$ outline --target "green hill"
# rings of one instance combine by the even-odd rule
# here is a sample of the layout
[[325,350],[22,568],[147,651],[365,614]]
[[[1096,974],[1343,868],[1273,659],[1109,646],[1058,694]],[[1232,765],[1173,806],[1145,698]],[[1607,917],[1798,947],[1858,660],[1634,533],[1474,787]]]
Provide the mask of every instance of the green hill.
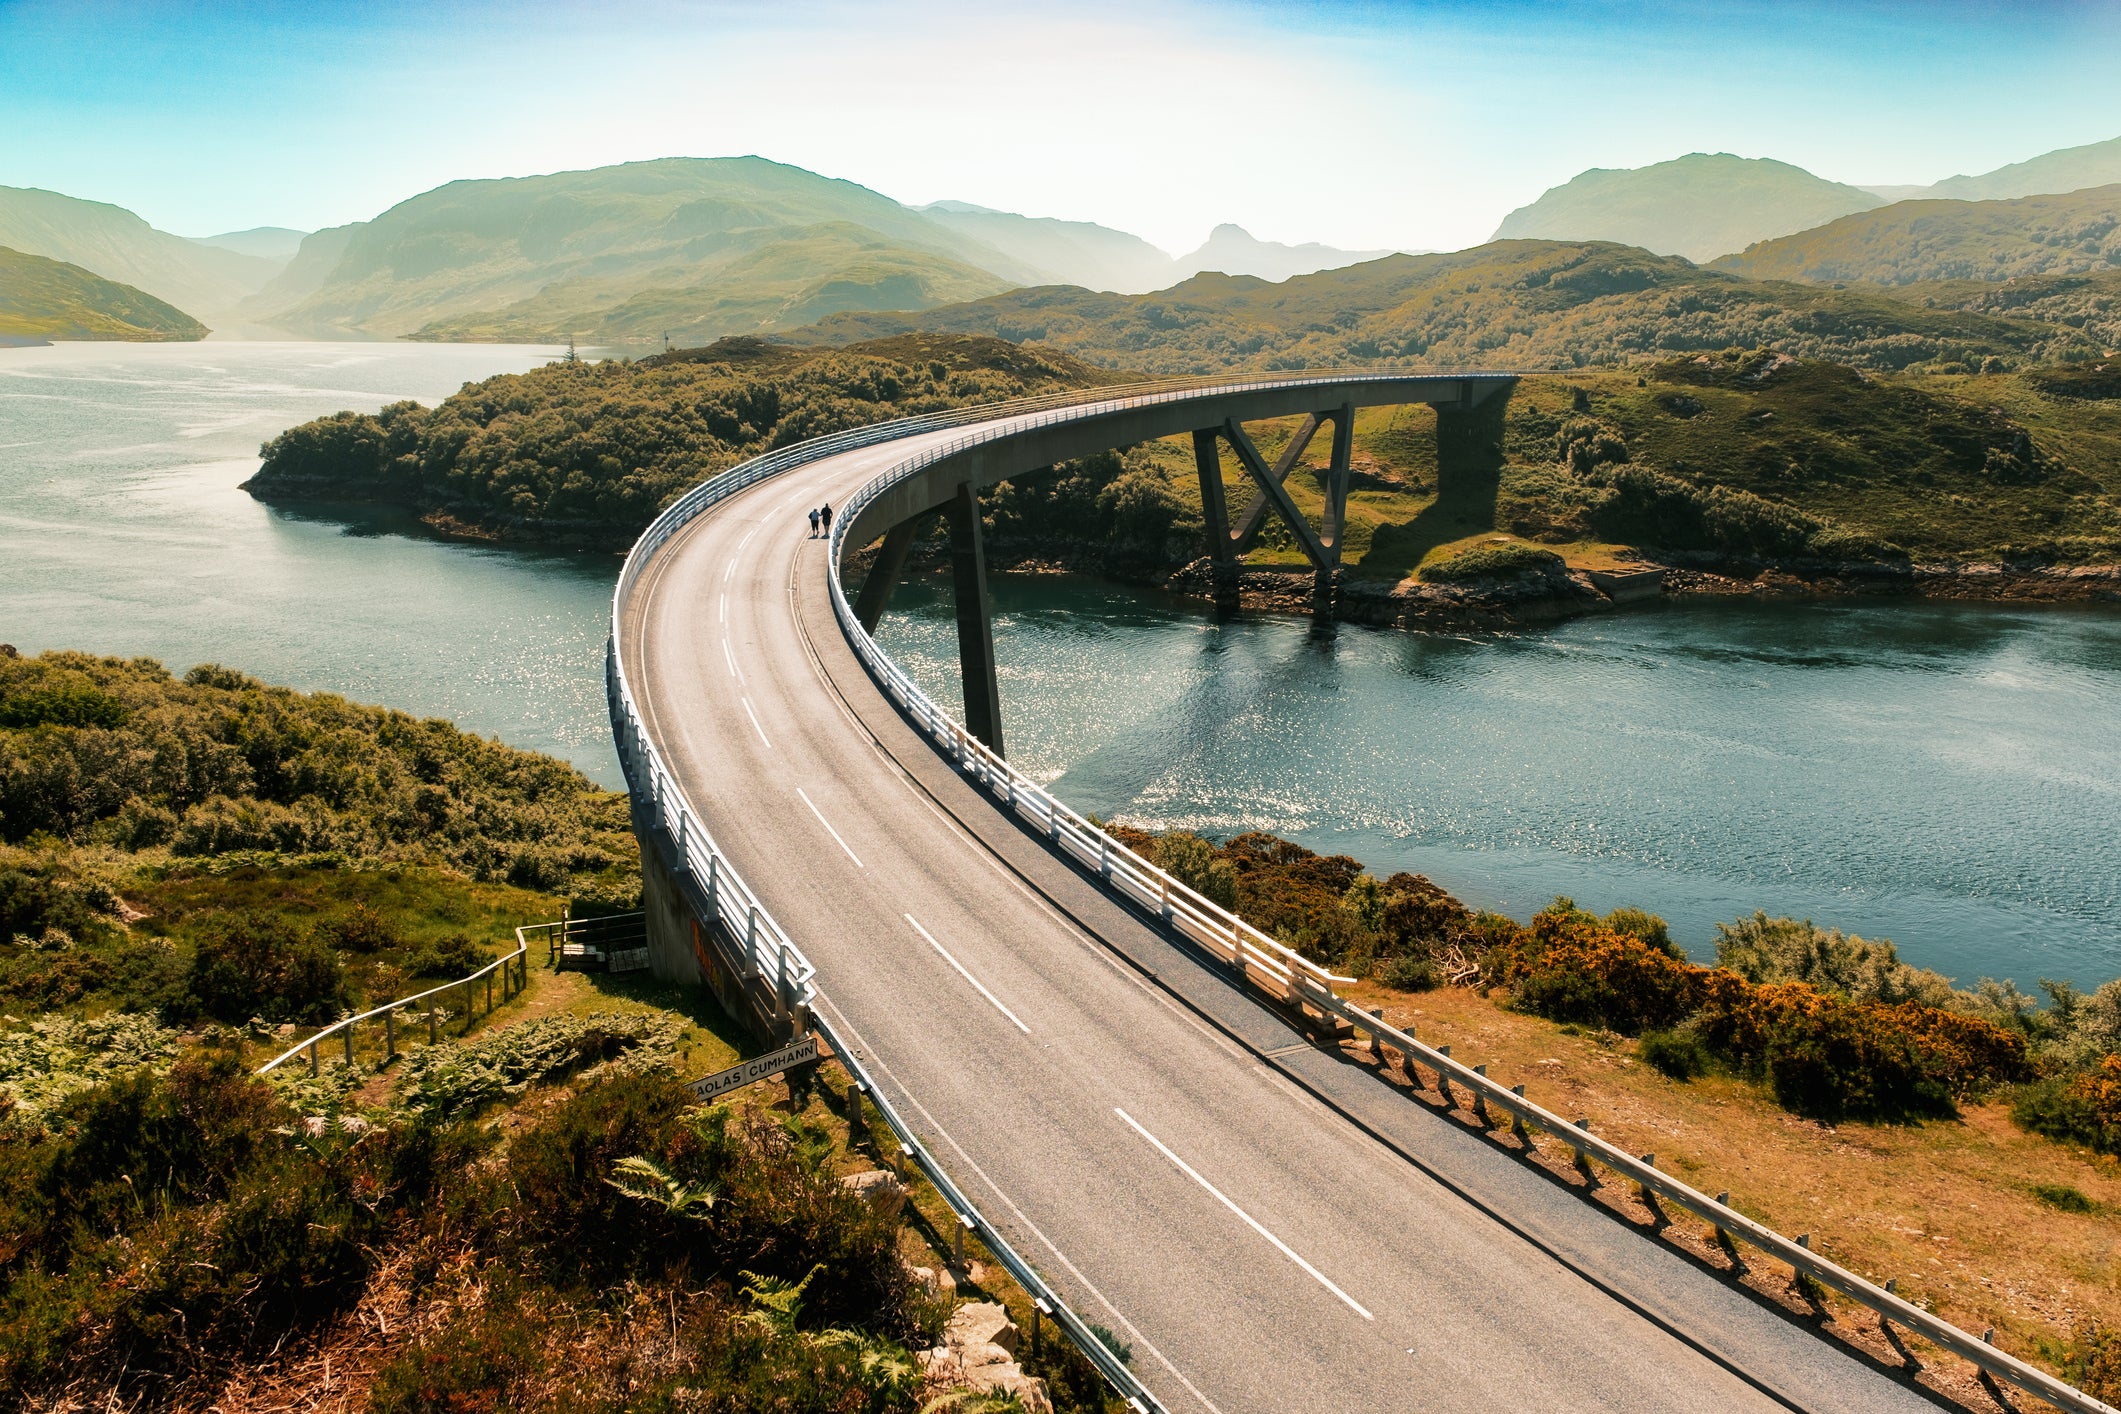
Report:
[[2073,192],[2084,188],[2121,183],[2121,137],[2101,142],[2050,152],[2021,163],[2011,164],[1977,176],[1954,176],[1931,186],[1924,194],[1932,198],[1968,200],[2007,200],[2036,194]]
[[804,322],[825,310],[933,304],[1041,278],[1041,272],[869,189],[755,157],[670,159],[528,178],[454,182],[403,202],[369,222],[313,234],[280,279],[244,308],[248,318],[300,328],[443,338],[552,337],[569,334],[605,339],[659,340],[664,331],[688,342]]
[[1752,278],[1899,285],[1922,281],[1969,279],[1987,281],[2104,271],[2121,264],[2121,184],[2056,195],[2033,196],[2007,201],[1909,201],[1842,218],[1814,229],[1759,244],[1715,262],[1714,267]]
[[155,229],[134,213],[113,205],[83,200],[44,190],[0,187],[0,246],[70,264],[137,289],[171,305],[209,317],[224,314],[272,278],[278,266],[256,256],[193,241]]
[[78,266],[0,247],[0,335],[21,339],[162,341],[202,339],[210,330],[181,311],[137,289],[102,278]]
[[1620,245],[1519,240],[1438,255],[1396,256],[1274,283],[1206,274],[1164,291],[1127,297],[1069,288],[1026,289],[915,313],[838,315],[783,337],[802,344],[832,344],[921,330],[1036,342],[1096,365],[1161,374],[1332,366],[1561,370],[1733,347],[1774,347],[1790,353],[1888,370],[1932,362],[1979,364],[1985,358],[2047,360],[2098,353],[2104,349],[2073,328],[1966,311],[1929,309],[1876,292],[1744,279]]
[[1138,292],[1162,288],[1180,277],[1172,256],[1136,236],[1093,223],[1028,217],[956,201],[944,201],[917,208],[925,216],[948,229],[984,242],[1041,273],[1041,283],[1070,284],[1096,290]]
[[1882,204],[1881,198],[1866,190],[1827,181],[1797,167],[1777,161],[1698,153],[1639,169],[1592,169],[1506,216],[1492,239],[1539,238],[1573,241],[1611,241],[1700,261],[1740,250],[1758,241],[1806,229]]

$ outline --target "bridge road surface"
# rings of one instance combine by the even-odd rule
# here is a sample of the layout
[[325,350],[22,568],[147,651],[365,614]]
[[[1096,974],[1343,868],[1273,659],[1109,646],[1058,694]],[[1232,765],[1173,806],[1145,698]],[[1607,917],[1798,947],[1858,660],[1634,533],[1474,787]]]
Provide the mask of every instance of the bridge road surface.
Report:
[[958,429],[845,453],[771,479],[695,519],[657,554],[630,599],[620,632],[644,723],[723,850],[818,969],[819,1001],[962,1187],[1079,1312],[1133,1344],[1133,1369],[1175,1411],[1578,1410],[1924,1410],[1936,1405],[1566,1193],[1516,1161],[1302,1039],[1216,972],[1119,907],[994,808],[897,715],[848,648],[829,608],[825,540],[808,538],[807,508],[845,498],[878,471]]

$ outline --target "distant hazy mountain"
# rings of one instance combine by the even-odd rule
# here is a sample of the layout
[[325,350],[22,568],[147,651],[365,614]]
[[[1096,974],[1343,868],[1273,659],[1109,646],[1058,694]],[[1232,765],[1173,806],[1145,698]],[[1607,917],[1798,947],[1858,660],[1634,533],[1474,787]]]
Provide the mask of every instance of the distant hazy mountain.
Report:
[[1278,282],[1296,276],[1345,267],[1399,253],[1391,250],[1342,250],[1316,243],[1297,245],[1260,241],[1234,223],[1216,226],[1205,244],[1177,260],[1172,282],[1208,271]]
[[1883,205],[1883,199],[1863,189],[1827,181],[1797,167],[1777,161],[1698,153],[1639,169],[1592,169],[1507,215],[1493,237],[1613,241],[1700,261],[1741,250],[1758,241],[1810,228],[1845,215]]
[[1953,176],[1927,189],[1924,196],[1965,200],[2003,200],[2039,194],[2064,193],[2121,183],[2121,137],[2093,144],[2058,150],[1976,176]]
[[1915,200],[1897,203],[1754,246],[1713,266],[1753,278],[1897,285],[1934,280],[1997,280],[2101,271],[2121,264],[2121,184],[2079,191],[2002,201]]
[[0,246],[0,339],[16,342],[32,340],[197,340],[209,332],[207,328],[181,311],[141,290],[103,278],[79,266]]
[[717,159],[669,159],[527,178],[454,182],[403,202],[372,221],[312,234],[280,279],[244,308],[245,317],[313,332],[331,329],[442,338],[590,337],[654,339],[666,331],[685,342],[800,323],[830,309],[918,307],[1040,280],[1041,271],[985,242],[950,228],[867,188],[755,157]]
[[1133,293],[1161,288],[1181,278],[1176,262],[1167,253],[1135,235],[1093,223],[1028,217],[956,201],[941,201],[915,209],[938,224],[989,245],[1041,273],[1039,283],[1071,284],[1097,290]]
[[158,230],[132,212],[113,205],[87,201],[44,190],[0,187],[0,244],[18,251],[70,263],[104,278],[137,288],[167,303],[210,318],[233,307],[272,278],[276,264],[235,251],[201,244]]
[[227,250],[272,262],[277,267],[284,267],[294,256],[308,233],[287,228],[266,226],[214,236],[190,238],[195,244]]

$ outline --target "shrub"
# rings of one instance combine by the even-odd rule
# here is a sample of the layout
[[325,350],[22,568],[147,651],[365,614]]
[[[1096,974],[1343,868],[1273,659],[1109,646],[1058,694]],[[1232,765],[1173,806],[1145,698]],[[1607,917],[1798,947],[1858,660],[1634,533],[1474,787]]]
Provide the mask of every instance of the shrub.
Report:
[[1406,954],[1386,960],[1378,969],[1376,978],[1382,985],[1403,991],[1428,991],[1442,984],[1443,976],[1435,961],[1429,957]]
[[2086,1195],[2072,1186],[2042,1183],[2033,1185],[2031,1190],[2036,1198],[2050,1206],[2062,1211],[2082,1214],[2095,1211],[2098,1205]]
[[1708,1051],[1698,1035],[1684,1029],[1677,1031],[1654,1030],[1643,1033],[1637,1053],[1643,1061],[1669,1078],[1684,1083],[1705,1073],[1711,1063]]
[[1640,941],[1675,958],[1681,956],[1680,951],[1670,938],[1668,925],[1663,918],[1640,908],[1624,906],[1610,911],[1603,920],[1606,926],[1615,932],[1636,938]]
[[1163,869],[1210,900],[1226,909],[1235,909],[1237,902],[1236,873],[1230,862],[1222,857],[1215,846],[1198,835],[1184,831],[1172,831],[1157,838],[1153,848],[1153,860]]
[[318,940],[334,948],[359,954],[371,954],[403,945],[404,940],[387,920],[364,904],[357,903],[344,914],[321,921],[313,931]]
[[2121,1333],[2094,1317],[2076,1327],[2064,1357],[2062,1373],[2070,1383],[2095,1398],[2111,1402],[2121,1395]]
[[297,935],[287,923],[270,915],[247,911],[226,915],[200,938],[186,978],[190,997],[200,1011],[224,1022],[242,1022],[256,1015],[272,1022],[324,1023],[340,1012],[349,1001],[337,953],[322,942]]
[[1473,547],[1421,568],[1419,575],[1425,581],[1444,583],[1461,583],[1481,580],[1511,578],[1525,574],[1548,574],[1562,571],[1567,567],[1561,556],[1550,550],[1522,542]]
[[465,976],[483,966],[488,959],[484,950],[464,933],[454,933],[414,951],[406,957],[402,969],[410,976],[424,978]]
[[1898,959],[1896,946],[1889,941],[1872,941],[1815,926],[1810,920],[1774,917],[1757,910],[1751,918],[1717,926],[1717,965],[1757,983],[1795,981],[1842,994],[1854,1000],[1892,1003],[1913,1000],[1941,1007],[1951,1000],[1950,982],[1939,973],[1911,967]]

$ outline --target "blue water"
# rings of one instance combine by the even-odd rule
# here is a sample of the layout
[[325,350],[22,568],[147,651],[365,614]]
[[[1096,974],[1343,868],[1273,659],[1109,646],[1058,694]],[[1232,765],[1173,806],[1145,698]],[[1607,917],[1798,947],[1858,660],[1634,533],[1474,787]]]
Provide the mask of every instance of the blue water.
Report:
[[[2089,985],[2121,973],[2121,612],[1923,603],[1690,601],[1516,634],[1429,636],[1348,627],[1322,642],[1299,620],[1252,618],[1216,625],[1180,606],[1068,578],[1002,578],[995,590],[1006,737],[1012,758],[1081,809],[1155,828],[1186,827],[1218,836],[1258,828],[1365,861],[1374,872],[1421,871],[1470,903],[1523,917],[1562,892],[1598,911],[1633,903],[1664,915],[1691,952],[1713,954],[1714,924],[1763,909],[1898,942],[1909,960],[1958,976],[2064,977]],[[905,590],[886,642],[940,701],[956,703],[955,647],[946,589],[921,584]]]
[[558,349],[488,345],[171,343],[167,345],[77,344],[0,351],[0,639],[28,653],[56,647],[157,658],[176,671],[214,660],[275,682],[383,703],[565,757],[608,786],[622,783],[603,710],[602,658],[615,556],[531,554],[439,541],[398,516],[268,509],[237,488],[257,468],[259,444],[290,425],[345,408],[373,411],[403,397],[434,403],[468,381],[549,362]]
[[[1079,580],[999,577],[997,634],[1010,754],[1081,808],[1157,827],[1272,830],[1387,871],[1423,871],[1470,902],[1524,917],[1558,892],[1601,911],[1629,902],[1664,914],[1690,949],[1711,948],[1714,924],[1763,908],[1898,941],[1909,959],[1959,976],[2067,977],[2089,985],[2121,973],[2121,613],[1994,606],[1691,601],[1520,634],[1425,636],[1351,628],[1322,643],[1298,620],[1206,621],[1187,606]],[[410,397],[433,402],[467,380],[542,363],[554,350],[489,346],[211,344],[0,349],[0,642],[157,657],[177,670],[212,659],[275,681],[387,703],[569,758],[602,782],[620,784],[602,703],[601,660],[615,556],[530,553],[441,541],[405,520],[351,509],[278,512],[240,492],[262,440],[307,417]],[[957,693],[948,592],[917,582],[903,589],[883,637],[942,701]]]

